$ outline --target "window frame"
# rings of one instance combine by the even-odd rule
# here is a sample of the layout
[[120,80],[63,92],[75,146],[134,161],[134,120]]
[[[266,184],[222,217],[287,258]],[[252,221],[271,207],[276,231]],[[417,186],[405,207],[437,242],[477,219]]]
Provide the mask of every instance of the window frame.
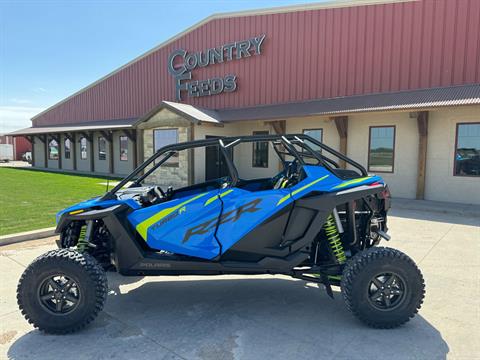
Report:
[[307,135],[309,135],[304,132],[306,131],[310,131],[321,130],[321,139],[319,141],[323,143],[323,141],[324,129],[322,128],[304,128],[306,129],[302,129],[302,134]]
[[[157,128],[153,130],[152,134],[153,138],[153,151],[154,153],[160,148],[156,149],[155,132],[158,131],[162,131],[175,130],[176,134],[176,140],[175,144],[179,144],[179,128]],[[162,166],[167,167],[171,167],[176,168],[180,167],[180,160],[178,157],[178,161],[174,163],[166,161]],[[173,157],[176,155],[172,156]]]
[[[59,143],[56,139],[52,138],[51,137],[47,144],[48,150],[48,160],[57,161],[59,160],[59,148],[60,144]],[[57,145],[56,144],[57,152],[57,158],[53,158],[51,157],[52,151],[51,153],[51,148],[50,144],[54,141]]]
[[455,177],[468,178],[480,178],[480,175],[464,175],[456,174],[457,161],[456,157],[458,142],[458,136],[459,126],[462,125],[480,125],[480,121],[476,121],[474,122],[460,122],[456,123],[455,140],[455,142],[453,154],[453,176]]
[[[324,129],[322,128],[305,128],[307,129],[302,129],[302,134],[307,135],[309,135],[304,132],[307,131],[311,131],[320,130],[321,132],[321,139],[319,140],[322,144],[323,142]],[[319,151],[320,155],[322,153],[322,149],[320,147]],[[302,149],[302,152],[305,152],[305,149]]]
[[[267,146],[266,150],[267,154],[266,160],[266,166],[255,166],[254,162],[255,158],[255,144],[259,143],[261,141],[256,141],[252,142],[252,168],[268,169],[269,167],[269,142],[267,142]],[[258,130],[252,132],[252,135],[270,135],[270,132],[267,130]]]
[[[124,135],[119,135],[119,161],[127,162],[129,161],[128,150],[129,147],[128,136]],[[126,155],[127,155],[126,159],[122,159],[122,138],[126,138],[127,148],[126,147],[127,152]]]
[[[97,140],[97,144],[98,148],[97,147],[98,155],[98,160],[101,161],[106,161],[107,159],[107,139],[103,136],[98,136]],[[104,151],[105,158],[100,158],[101,153],[100,150],[100,143],[101,139],[102,141],[103,139],[105,148],[104,147],[105,153]]]
[[[374,126],[369,126],[369,139],[368,144],[367,165],[367,171],[369,172],[380,173],[393,174],[395,171],[395,156],[396,134],[396,125],[376,125]],[[393,128],[393,139],[392,166],[392,170],[390,171],[385,171],[371,170],[370,168],[370,164],[371,142],[371,130],[374,128]]]
[[[80,160],[87,160],[88,158],[88,141],[86,137],[85,136],[81,136],[79,140]],[[85,157],[83,157],[82,146],[82,140],[85,140]]]
[[[64,142],[63,140],[64,146],[64,150],[63,154],[65,159],[71,159],[71,155],[72,145],[73,142],[68,138],[64,138]],[[69,141],[69,145],[70,143],[68,150],[67,149],[66,142]]]

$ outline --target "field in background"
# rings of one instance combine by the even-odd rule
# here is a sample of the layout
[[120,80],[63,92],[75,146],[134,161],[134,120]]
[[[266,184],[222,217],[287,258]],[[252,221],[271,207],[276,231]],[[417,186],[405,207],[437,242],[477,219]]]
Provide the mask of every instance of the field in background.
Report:
[[55,214],[60,210],[75,203],[105,193],[105,179],[75,175],[71,175],[23,169],[19,169],[0,167],[0,235],[3,235],[20,232],[55,226]]

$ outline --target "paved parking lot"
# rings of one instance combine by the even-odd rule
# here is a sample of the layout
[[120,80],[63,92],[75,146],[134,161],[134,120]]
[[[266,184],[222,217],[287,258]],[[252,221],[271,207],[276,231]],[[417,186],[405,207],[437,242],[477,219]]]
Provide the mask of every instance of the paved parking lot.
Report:
[[115,274],[109,274],[110,291],[105,310],[93,324],[81,332],[66,336],[44,335],[30,326],[17,310],[15,292],[17,281],[26,265],[38,255],[54,247],[53,238],[27,243],[0,247],[0,358],[23,359],[111,359],[367,359],[480,359],[479,329],[480,311],[480,207],[397,200],[390,221],[392,240],[388,245],[406,252],[416,260],[425,275],[427,290],[425,303],[418,316],[404,326],[393,330],[374,330],[365,327],[348,313],[338,292],[333,301],[315,285],[281,276],[254,276],[122,278]]

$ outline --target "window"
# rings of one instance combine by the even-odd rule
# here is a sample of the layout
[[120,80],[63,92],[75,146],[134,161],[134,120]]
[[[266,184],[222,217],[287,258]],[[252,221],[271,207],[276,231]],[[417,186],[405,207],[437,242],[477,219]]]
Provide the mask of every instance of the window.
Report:
[[[305,129],[303,130],[303,134],[307,135],[322,143],[323,139],[323,129],[319,128],[320,129]],[[306,144],[316,151],[321,151],[321,148],[317,145],[309,141],[306,141]]]
[[454,170],[454,175],[459,176],[480,176],[480,123],[457,123],[456,136],[455,159]]
[[49,160],[58,160],[58,143],[56,140],[52,139],[48,144],[48,156]]
[[[258,141],[253,143],[253,150],[252,167],[268,168],[268,159],[269,155],[268,150],[269,142],[258,142]],[[254,131],[252,135],[267,135],[270,133],[267,131]]]
[[395,126],[380,126],[382,127],[370,126],[369,143],[368,170],[378,172],[393,172],[394,168],[394,158],[395,136]]
[[71,155],[71,142],[68,138],[64,140],[64,155],[65,159],[70,159]]
[[[168,145],[178,143],[178,129],[154,129],[154,150],[155,152],[161,148]],[[177,153],[168,159],[165,163],[165,166],[178,167],[179,165],[179,157]]]
[[106,139],[103,137],[98,137],[98,156],[99,160],[106,160]]
[[87,158],[87,139],[84,137],[83,136],[80,140],[80,156],[81,160],[86,160]]
[[120,149],[120,161],[128,161],[128,137],[126,136],[121,136],[119,137]]

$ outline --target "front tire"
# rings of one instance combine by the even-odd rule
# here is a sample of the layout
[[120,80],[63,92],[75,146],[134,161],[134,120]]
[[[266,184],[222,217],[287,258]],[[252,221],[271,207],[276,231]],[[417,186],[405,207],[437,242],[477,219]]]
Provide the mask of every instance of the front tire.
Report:
[[71,249],[57,249],[46,253],[33,261],[22,274],[17,289],[17,300],[20,310],[30,324],[47,333],[62,334],[74,332],[79,330],[95,319],[98,314],[103,308],[106,299],[108,288],[105,272],[93,257],[85,253],[80,253]]
[[354,315],[369,326],[375,328],[395,328],[409,321],[419,310],[424,298],[425,288],[423,276],[413,260],[403,253],[395,249],[375,247],[359,253],[352,258],[344,269],[341,284],[342,293],[347,307]]

